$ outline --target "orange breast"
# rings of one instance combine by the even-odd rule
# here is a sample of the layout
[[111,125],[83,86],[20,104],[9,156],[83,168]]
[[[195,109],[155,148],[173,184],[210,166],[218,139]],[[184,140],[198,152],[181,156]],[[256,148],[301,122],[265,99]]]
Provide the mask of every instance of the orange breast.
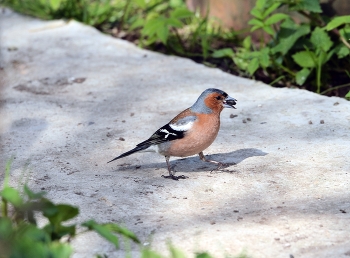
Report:
[[193,126],[190,130],[186,132],[185,137],[181,139],[173,141],[168,145],[169,147],[163,155],[170,156],[184,157],[193,155],[197,154],[207,148],[212,144],[216,137],[218,133],[220,126],[220,114],[199,114],[197,119]]

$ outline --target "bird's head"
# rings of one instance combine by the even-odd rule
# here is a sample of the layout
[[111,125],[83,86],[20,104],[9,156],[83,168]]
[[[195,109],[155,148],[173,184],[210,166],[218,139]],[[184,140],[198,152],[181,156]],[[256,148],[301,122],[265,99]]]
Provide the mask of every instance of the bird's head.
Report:
[[220,112],[225,108],[233,108],[235,109],[236,102],[237,100],[231,97],[225,92],[221,90],[212,88],[209,88],[202,93],[195,103],[191,108],[192,111],[201,113],[205,113]]

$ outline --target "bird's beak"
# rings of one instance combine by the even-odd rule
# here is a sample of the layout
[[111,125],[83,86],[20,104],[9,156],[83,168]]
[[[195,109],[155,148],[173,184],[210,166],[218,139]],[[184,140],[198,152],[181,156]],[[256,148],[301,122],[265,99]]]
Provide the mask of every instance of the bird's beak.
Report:
[[224,106],[223,104],[224,108],[232,108],[237,109],[233,106],[237,104],[236,103],[237,100],[229,96],[227,96],[223,102]]

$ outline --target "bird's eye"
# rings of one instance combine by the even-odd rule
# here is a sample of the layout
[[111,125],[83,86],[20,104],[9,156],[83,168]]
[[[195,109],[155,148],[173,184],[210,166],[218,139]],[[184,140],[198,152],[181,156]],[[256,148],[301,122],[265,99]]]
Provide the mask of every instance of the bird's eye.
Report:
[[217,100],[221,100],[222,99],[221,96],[217,96],[216,98]]

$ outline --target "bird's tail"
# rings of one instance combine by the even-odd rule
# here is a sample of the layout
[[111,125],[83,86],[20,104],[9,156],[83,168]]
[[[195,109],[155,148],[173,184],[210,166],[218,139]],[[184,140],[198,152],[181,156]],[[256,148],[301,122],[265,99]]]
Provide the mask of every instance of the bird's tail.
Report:
[[107,162],[108,163],[109,163],[116,160],[130,155],[136,152],[141,151],[148,148],[150,146],[148,145],[144,145],[142,146],[138,146],[131,150],[126,152]]

